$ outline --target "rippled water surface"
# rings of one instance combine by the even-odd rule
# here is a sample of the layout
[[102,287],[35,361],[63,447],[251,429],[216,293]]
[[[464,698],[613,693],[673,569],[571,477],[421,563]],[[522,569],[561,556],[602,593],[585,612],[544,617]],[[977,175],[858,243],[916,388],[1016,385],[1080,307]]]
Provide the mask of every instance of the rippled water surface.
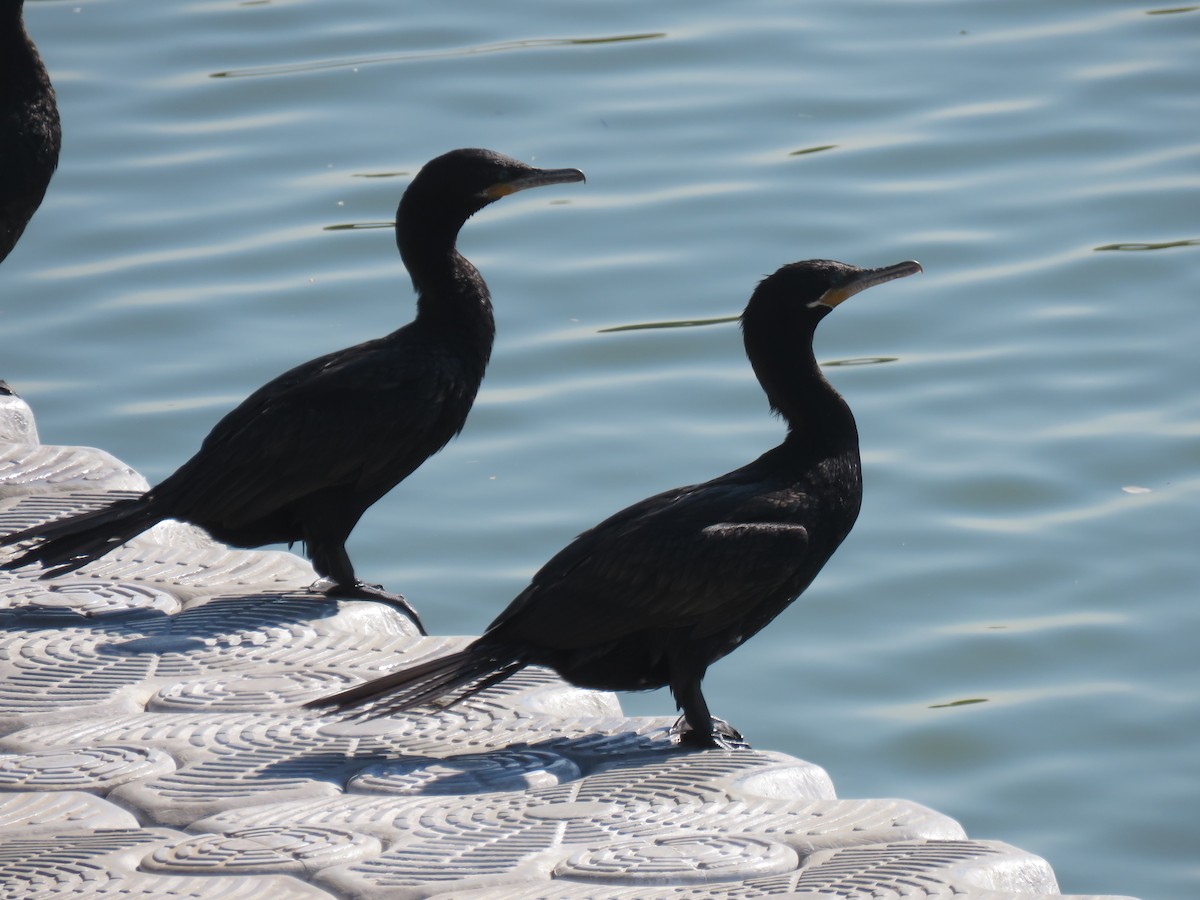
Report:
[[[918,258],[927,274],[871,291],[840,308],[817,334],[821,360],[874,362],[827,370],[859,416],[866,498],[858,527],[806,596],[746,648],[710,670],[709,701],[754,741],[826,765],[843,796],[908,796],[959,818],[972,836],[1007,841],[1049,858],[1064,890],[1175,899],[1200,894],[1200,687],[1197,536],[1200,451],[1200,8],[1117,2],[766,2],[396,3],[392,0],[27,1],[25,15],[57,85],[66,139],[60,168],[42,209],[0,272],[0,371],[35,407],[44,442],[103,446],[157,481],[185,459],[221,414],[266,380],[303,359],[389,331],[412,316],[412,294],[387,228],[333,228],[390,222],[400,193],[423,161],[455,146],[485,145],[541,165],[582,167],[589,182],[506,198],[468,224],[461,245],[492,285],[500,331],[490,372],[464,435],[367,514],[350,543],[361,575],[405,592],[436,632],[478,632],[542,562],[576,533],[629,501],[739,466],[780,439],[731,325],[602,333],[603,327],[737,314],[757,279],[787,261],[823,255],[868,266]],[[670,697],[661,692],[624,699],[630,712],[671,714]]]

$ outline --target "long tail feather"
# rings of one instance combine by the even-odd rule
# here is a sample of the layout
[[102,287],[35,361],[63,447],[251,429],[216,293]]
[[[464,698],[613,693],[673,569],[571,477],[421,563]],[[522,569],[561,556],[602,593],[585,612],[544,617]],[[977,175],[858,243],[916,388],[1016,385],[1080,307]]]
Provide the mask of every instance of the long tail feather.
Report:
[[47,571],[43,577],[73,571],[104,555],[157,523],[162,517],[153,510],[150,500],[144,496],[115,502],[103,508],[37,525],[27,529],[0,537],[0,547],[35,539],[40,541],[13,558],[0,563],[0,569],[10,571],[39,561]]
[[462,650],[373,680],[338,693],[306,703],[305,708],[335,707],[342,711],[365,707],[356,717],[376,718],[430,704],[462,688],[467,688],[448,701],[437,704],[441,709],[453,705],[503,680],[522,668],[526,664],[518,650],[510,647],[473,644]]

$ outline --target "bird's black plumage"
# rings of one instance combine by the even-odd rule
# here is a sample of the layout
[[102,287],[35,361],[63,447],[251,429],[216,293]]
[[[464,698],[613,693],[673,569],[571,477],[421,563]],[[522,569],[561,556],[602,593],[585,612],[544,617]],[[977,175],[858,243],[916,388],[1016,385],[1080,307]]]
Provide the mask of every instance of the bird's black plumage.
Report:
[[577,686],[611,690],[636,690],[669,686],[683,714],[677,729],[683,742],[699,746],[734,746],[741,736],[710,716],[700,685],[707,668],[759,631],[803,592],[849,532],[859,512],[862,493],[857,429],[849,407],[822,375],[812,352],[815,325],[839,302],[868,286],[922,271],[914,261],[868,271],[825,259],[785,265],[758,285],[741,318],[747,354],[773,409],[783,415],[789,430],[783,443],[741,468],[705,483],[669,490],[628,507],[585,532],[552,558],[480,637],[461,651],[384,677],[309,704],[347,709],[372,704],[363,714],[373,716],[411,709],[458,692],[453,703],[530,665],[546,665]]
[[394,601],[416,618],[404,599],[372,589],[357,581],[343,545],[364,511],[462,430],[484,374],[495,334],[489,291],[477,270],[455,248],[458,231],[471,215],[502,196],[531,187],[584,180],[576,169],[538,169],[488,150],[454,150],[426,164],[405,191],[397,212],[396,239],[418,295],[416,319],[392,334],[306,362],[258,389],[214,427],[197,453],[170,477],[140,497],[1,537],[0,546],[40,538],[26,552],[0,565],[5,570],[40,561],[50,575],[71,571],[97,558],[165,518],[184,520],[202,527],[218,540],[241,547],[302,540],[317,572],[334,582],[329,593]]
[[20,238],[28,222],[39,207],[58,162],[61,142],[61,128],[53,87],[35,46],[23,26],[23,0],[0,0],[0,261],[4,260]]

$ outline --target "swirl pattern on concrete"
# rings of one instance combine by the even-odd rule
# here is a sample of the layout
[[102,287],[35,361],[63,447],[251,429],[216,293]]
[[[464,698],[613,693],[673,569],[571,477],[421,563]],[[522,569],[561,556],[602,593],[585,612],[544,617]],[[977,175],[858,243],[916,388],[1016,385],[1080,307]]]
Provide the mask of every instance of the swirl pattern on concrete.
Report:
[[[625,719],[612,696],[575,689],[534,668],[452,709],[373,720],[325,718],[298,708],[308,699],[461,645],[465,638],[419,638],[406,618],[372,603],[334,601],[307,589],[316,576],[304,561],[288,553],[228,550],[189,525],[163,523],[111,555],[61,579],[36,581],[36,571],[0,574],[0,893],[13,897],[297,898],[366,897],[543,900],[794,897],[957,897],[966,900],[1005,900],[1057,893],[1053,875],[1043,860],[999,843],[967,840],[957,822],[903,800],[838,800],[823,769],[781,754],[757,750],[682,752],[667,739],[668,719]],[[11,530],[84,509],[145,485],[137,473],[100,451],[0,442],[0,529]],[[36,440],[29,409],[12,398],[0,407],[0,435]]]

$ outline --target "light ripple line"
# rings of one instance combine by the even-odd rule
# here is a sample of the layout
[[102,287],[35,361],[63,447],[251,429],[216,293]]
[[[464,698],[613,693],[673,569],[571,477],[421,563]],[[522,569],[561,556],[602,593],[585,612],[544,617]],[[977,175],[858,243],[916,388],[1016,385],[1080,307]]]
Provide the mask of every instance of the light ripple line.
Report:
[[517,40],[457,49],[418,53],[403,53],[353,59],[340,59],[266,67],[229,70],[211,73],[210,78],[268,77],[343,68],[352,68],[379,64],[461,57],[529,49],[539,49],[552,47],[581,46],[659,39],[667,37],[665,32],[644,33],[588,38],[554,38]]

